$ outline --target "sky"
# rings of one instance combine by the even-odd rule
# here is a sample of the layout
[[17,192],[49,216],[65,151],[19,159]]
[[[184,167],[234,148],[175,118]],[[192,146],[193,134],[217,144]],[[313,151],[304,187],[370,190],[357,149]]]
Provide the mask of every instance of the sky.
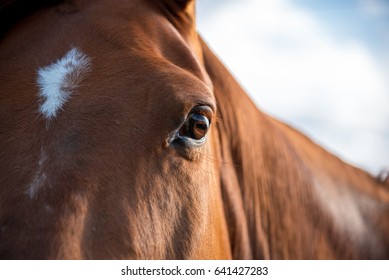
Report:
[[323,147],[350,163],[375,174],[389,167],[389,0],[230,0],[197,0],[197,24],[198,30],[205,40],[233,74],[261,110],[297,128]]

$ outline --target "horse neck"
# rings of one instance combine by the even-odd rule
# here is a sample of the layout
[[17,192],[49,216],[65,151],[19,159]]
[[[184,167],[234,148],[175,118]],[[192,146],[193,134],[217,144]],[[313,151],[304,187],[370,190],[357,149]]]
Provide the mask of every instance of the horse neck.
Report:
[[[386,257],[389,253],[389,243],[385,237],[389,230],[389,191],[368,173],[347,164],[317,145],[305,136],[288,126],[262,113],[208,47],[202,42],[206,69],[212,80],[217,101],[219,119],[217,124],[222,156],[221,178],[225,212],[230,232],[231,247],[234,257],[241,258],[375,258]],[[307,247],[307,239],[311,243]]]

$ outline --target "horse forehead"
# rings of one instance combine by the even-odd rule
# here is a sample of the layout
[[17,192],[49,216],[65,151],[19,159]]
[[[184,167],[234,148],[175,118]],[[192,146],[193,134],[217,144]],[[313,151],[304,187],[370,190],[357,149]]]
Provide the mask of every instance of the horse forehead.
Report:
[[72,48],[61,58],[54,62],[42,68],[38,69],[37,78],[37,82],[39,90],[39,96],[41,103],[39,108],[39,112],[48,119],[54,118],[64,105],[71,97],[75,89],[80,86],[82,80],[85,74],[90,70],[91,66],[90,58],[85,55],[78,48]]

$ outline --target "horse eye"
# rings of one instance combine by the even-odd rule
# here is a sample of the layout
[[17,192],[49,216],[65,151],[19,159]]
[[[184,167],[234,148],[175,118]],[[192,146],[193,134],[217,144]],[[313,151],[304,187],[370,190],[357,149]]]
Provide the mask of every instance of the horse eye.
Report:
[[183,125],[182,126],[179,131],[179,136],[184,137],[190,138],[194,140],[199,140],[203,139],[206,135],[208,131],[210,126],[210,122],[208,118],[200,113],[199,113],[193,112],[195,113],[190,114]]

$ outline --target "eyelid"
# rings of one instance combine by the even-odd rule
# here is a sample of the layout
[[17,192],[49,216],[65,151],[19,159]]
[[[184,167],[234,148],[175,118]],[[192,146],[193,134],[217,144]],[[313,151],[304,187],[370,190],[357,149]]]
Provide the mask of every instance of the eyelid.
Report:
[[212,117],[215,113],[215,110],[210,105],[206,104],[200,104],[196,106],[189,112],[188,116],[189,116],[194,113],[200,114],[206,116],[209,120],[210,124],[211,122]]

